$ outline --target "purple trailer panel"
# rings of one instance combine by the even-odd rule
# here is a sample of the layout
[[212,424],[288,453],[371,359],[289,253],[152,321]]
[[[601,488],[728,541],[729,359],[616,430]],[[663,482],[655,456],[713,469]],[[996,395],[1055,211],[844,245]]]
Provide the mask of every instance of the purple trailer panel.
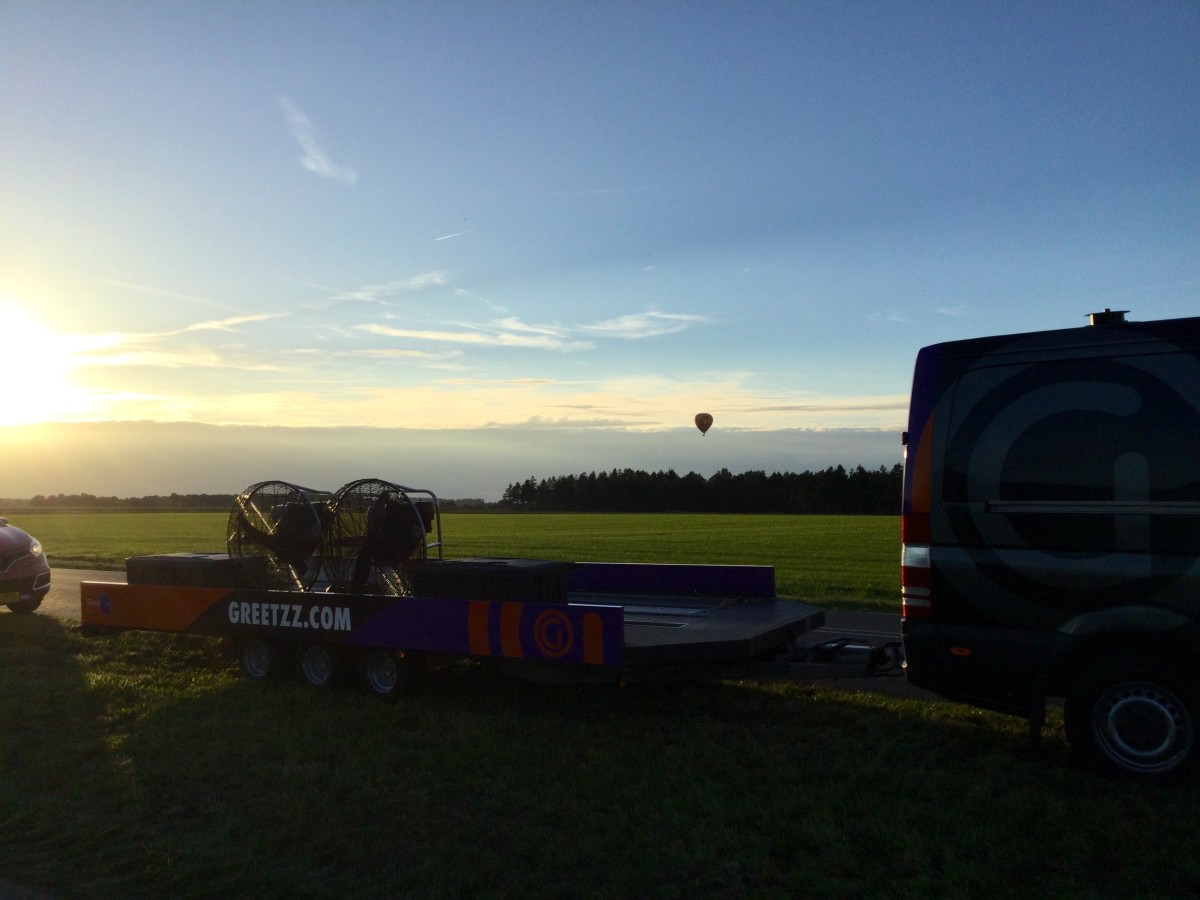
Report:
[[622,663],[623,639],[623,613],[619,607],[429,598],[398,599],[361,624],[345,641],[352,645],[398,647],[459,655],[548,661],[617,667]]

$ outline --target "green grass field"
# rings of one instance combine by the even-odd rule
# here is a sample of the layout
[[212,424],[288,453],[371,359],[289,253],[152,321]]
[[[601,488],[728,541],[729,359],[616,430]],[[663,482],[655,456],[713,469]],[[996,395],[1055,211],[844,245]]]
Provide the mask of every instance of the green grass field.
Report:
[[[522,898],[1067,897],[1184,897],[1200,893],[1200,786],[1153,788],[1097,779],[1071,767],[1059,712],[1051,709],[1042,749],[1028,748],[1024,721],[962,706],[860,692],[857,682],[642,682],[629,685],[549,686],[514,681],[484,663],[461,661],[429,672],[394,706],[350,690],[317,691],[292,678],[259,683],[244,680],[226,646],[211,639],[140,633],[90,639],[59,619],[0,611],[0,877],[60,897],[505,897]],[[445,517],[447,554],[776,564],[783,594],[894,608],[895,519],[687,516],[458,515]],[[126,555],[222,548],[223,515],[100,514],[13,518],[45,541],[53,562],[119,566]]]
[[[511,556],[571,561],[619,561],[774,565],[778,594],[832,605],[891,611],[899,609],[899,523],[895,517],[647,514],[451,514],[443,515],[444,552],[450,557]],[[22,514],[11,521],[41,539],[53,566],[122,569],[128,556],[184,551],[223,552],[227,516],[216,513],[83,513],[75,514]]]
[[430,672],[408,697],[391,706],[349,690],[318,691],[289,680],[261,684],[243,680],[220,644],[207,639],[136,633],[89,640],[56,619],[0,613],[0,876],[58,897],[519,897],[523,898],[1066,897],[1185,897],[1200,892],[1200,797],[1193,784],[1169,791],[1096,780],[1071,768],[1055,714],[1042,752],[1027,750],[1021,721],[956,706],[849,692],[830,685],[754,683],[639,683],[626,688],[530,685],[469,662]]

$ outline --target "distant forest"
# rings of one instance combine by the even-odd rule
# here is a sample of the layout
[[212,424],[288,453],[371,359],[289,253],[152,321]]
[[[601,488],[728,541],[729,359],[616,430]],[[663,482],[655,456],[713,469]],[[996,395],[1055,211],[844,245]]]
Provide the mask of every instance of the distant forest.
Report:
[[[440,500],[443,510],[483,510],[577,512],[715,512],[795,514],[848,514],[899,515],[903,468],[898,464],[869,471],[860,465],[850,470],[841,465],[816,472],[766,474],[758,470],[735,474],[724,468],[707,478],[693,472],[680,476],[674,470],[651,472],[630,469],[526,479],[508,485],[499,503],[475,499]],[[232,507],[234,494],[177,494],[124,498],[86,494],[39,495],[27,500],[0,499],[0,510],[60,511],[81,510],[226,511]]]
[[736,475],[724,468],[707,479],[693,471],[682,477],[672,470],[650,473],[630,469],[528,480],[508,485],[499,506],[508,509],[544,511],[613,512],[719,512],[801,514],[850,514],[899,515],[903,468],[898,464],[869,471],[861,466],[848,470],[841,465],[816,472],[766,474],[762,471],[749,471]]
[[37,495],[27,500],[2,499],[0,503],[7,509],[17,508],[38,511],[73,510],[152,510],[156,511],[169,510],[189,511],[226,510],[231,508],[236,495],[190,494],[173,493],[167,496],[154,495],[132,498],[120,498],[113,496],[100,496],[84,493],[78,494]]

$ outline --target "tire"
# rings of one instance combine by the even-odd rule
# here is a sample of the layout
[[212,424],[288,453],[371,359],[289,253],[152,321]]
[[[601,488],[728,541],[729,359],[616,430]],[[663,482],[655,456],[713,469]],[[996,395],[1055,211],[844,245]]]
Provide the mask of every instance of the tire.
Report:
[[41,605],[42,597],[35,598],[37,599],[16,602],[7,604],[9,610],[14,613],[27,614],[32,613]]
[[1075,681],[1065,701],[1065,727],[1068,740],[1079,762],[1096,773],[1153,781],[1170,781],[1196,773],[1198,762],[1196,727],[1200,722],[1200,696],[1194,676],[1180,666],[1142,654],[1125,654],[1100,661],[1084,671]]
[[281,668],[281,658],[283,654],[279,645],[274,642],[258,638],[250,638],[241,643],[238,648],[239,665],[243,675],[248,679],[260,681],[276,676]]
[[360,683],[366,692],[381,699],[394,701],[408,685],[408,660],[402,657],[398,658],[396,652],[375,648],[363,650],[358,661],[358,671]]
[[320,689],[326,689],[332,686],[338,681],[339,671],[339,660],[331,648],[323,644],[311,643],[300,645],[296,655],[296,665],[302,679],[310,686]]

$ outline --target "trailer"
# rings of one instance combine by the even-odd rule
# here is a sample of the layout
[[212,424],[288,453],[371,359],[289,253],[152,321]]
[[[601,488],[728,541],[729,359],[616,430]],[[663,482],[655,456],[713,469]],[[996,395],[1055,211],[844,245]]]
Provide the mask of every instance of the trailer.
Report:
[[876,647],[843,640],[806,642],[802,639],[825,623],[822,608],[777,596],[773,566],[568,562],[519,558],[442,558],[440,514],[433,494],[376,480],[363,480],[330,495],[276,482],[255,484],[239,497],[230,518],[227,554],[179,553],[129,558],[125,583],[85,582],[81,585],[81,625],[89,636],[137,629],[221,638],[234,645],[242,674],[258,681],[292,669],[310,686],[324,688],[356,675],[365,691],[390,699],[405,689],[413,672],[441,661],[468,658],[492,661],[504,669],[535,680],[613,681],[662,677],[723,677],[731,674],[824,678],[832,666],[843,674],[900,674],[899,643]]

